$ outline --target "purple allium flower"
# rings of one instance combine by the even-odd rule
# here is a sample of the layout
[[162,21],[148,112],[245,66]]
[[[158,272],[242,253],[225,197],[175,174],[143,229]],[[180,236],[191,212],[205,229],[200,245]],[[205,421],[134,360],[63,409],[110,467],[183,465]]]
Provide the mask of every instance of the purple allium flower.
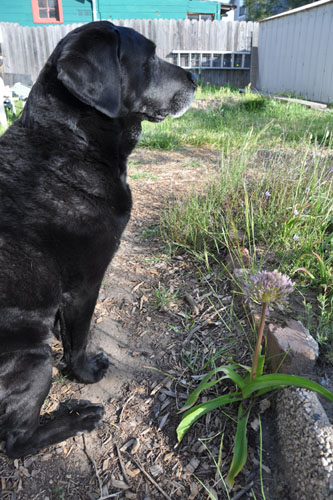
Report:
[[297,234],[294,234],[293,239],[295,242],[299,241],[300,238],[299,237]]
[[299,215],[299,213],[297,209],[295,208],[293,212],[293,213],[295,216]]
[[268,191],[265,192],[265,197],[267,197],[267,198],[271,196],[271,193]]
[[287,304],[287,295],[294,290],[294,284],[289,277],[275,270],[273,272],[261,271],[255,275],[250,277],[249,281],[247,282],[244,290],[246,297],[246,302],[250,299],[260,304],[265,303],[268,305],[268,310],[271,309],[271,304],[275,304],[281,311]]

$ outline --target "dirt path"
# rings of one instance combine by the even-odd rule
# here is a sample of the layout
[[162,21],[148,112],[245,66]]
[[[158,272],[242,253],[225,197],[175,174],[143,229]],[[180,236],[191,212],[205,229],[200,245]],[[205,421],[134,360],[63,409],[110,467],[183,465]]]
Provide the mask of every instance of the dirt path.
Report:
[[152,152],[137,150],[131,157],[129,178],[134,200],[132,219],[124,235],[120,249],[105,277],[95,312],[91,349],[104,351],[110,356],[111,368],[106,377],[98,384],[85,386],[67,381],[60,376],[56,367],[61,355],[61,347],[55,343],[54,383],[49,397],[44,406],[45,412],[51,412],[59,402],[74,397],[104,402],[106,410],[103,426],[90,434],[70,439],[24,460],[9,461],[4,455],[0,455],[1,499],[43,500],[64,499],[92,499],[106,498],[156,500],[161,498],[188,499],[203,498],[193,474],[198,465],[186,448],[179,454],[176,446],[175,429],[178,419],[176,412],[176,394],[171,387],[171,380],[142,367],[151,366],[167,368],[170,374],[177,372],[179,335],[174,334],[169,324],[185,317],[183,312],[159,311],[153,306],[154,292],[160,283],[167,283],[168,289],[191,293],[198,283],[190,263],[180,259],[169,263],[164,255],[160,238],[144,237],[154,232],[152,225],[158,223],[160,212],[171,196],[181,195],[193,187],[197,188],[216,171],[220,155],[212,151],[183,149],[176,152]]

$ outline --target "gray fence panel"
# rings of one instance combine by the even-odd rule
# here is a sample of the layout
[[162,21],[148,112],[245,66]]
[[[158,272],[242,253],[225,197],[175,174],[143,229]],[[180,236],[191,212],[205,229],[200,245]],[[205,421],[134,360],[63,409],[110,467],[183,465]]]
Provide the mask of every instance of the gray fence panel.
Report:
[[[112,21],[115,25],[131,27],[156,42],[158,55],[164,59],[168,58],[172,50],[203,50],[236,51],[251,50],[251,39],[258,36],[258,23],[231,21],[224,20],[220,21],[202,20],[198,21],[166,19],[124,19]],[[0,23],[3,41],[2,45],[3,67],[4,74],[29,75],[30,80],[35,81],[46,60],[58,42],[70,31],[80,24],[30,27],[24,27],[14,23]],[[216,70],[212,83],[218,82],[218,73],[225,70]],[[228,77],[225,75],[220,78],[222,84],[226,79],[230,80],[232,73]],[[244,80],[244,76],[237,75],[235,83]],[[245,80],[248,79],[248,72],[245,72]]]

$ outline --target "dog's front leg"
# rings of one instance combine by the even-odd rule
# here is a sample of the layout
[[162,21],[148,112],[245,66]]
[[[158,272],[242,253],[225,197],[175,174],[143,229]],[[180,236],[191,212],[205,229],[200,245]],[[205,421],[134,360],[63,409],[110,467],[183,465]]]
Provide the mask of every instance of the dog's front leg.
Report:
[[64,295],[63,305],[60,316],[61,334],[64,350],[64,364],[63,373],[84,383],[93,383],[99,381],[105,374],[109,366],[109,362],[106,356],[102,353],[94,355],[87,355],[86,351],[91,319],[97,299],[100,285],[91,288],[88,292],[84,290],[77,292]]
[[22,430],[18,430],[8,433],[6,443],[6,450],[9,457],[13,458],[17,458],[32,454],[46,447],[63,441],[75,435],[85,432],[89,432],[98,426],[101,421],[104,414],[104,409],[102,405],[94,404],[89,401],[81,400],[71,400],[61,404],[58,410],[50,414],[47,418],[49,419],[36,426],[34,431],[30,428]]

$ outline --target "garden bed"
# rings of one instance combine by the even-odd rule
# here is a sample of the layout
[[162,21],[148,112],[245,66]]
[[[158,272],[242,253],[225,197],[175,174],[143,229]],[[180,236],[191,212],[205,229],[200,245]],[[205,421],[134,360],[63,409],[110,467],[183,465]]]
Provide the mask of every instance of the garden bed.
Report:
[[[242,267],[257,265],[272,268],[285,262],[270,246],[277,233],[275,218],[290,221],[284,254],[302,259],[301,242],[297,241],[311,212],[316,191],[313,184],[308,204],[294,206],[286,197],[277,204],[282,188],[296,186],[298,168],[313,168],[320,173],[325,193],[329,193],[333,158],[327,118],[319,113],[227,91],[212,91],[213,103],[198,107],[177,121],[168,120],[159,125],[146,124],[142,144],[160,151],[138,148],[130,160],[129,177],[134,199],[134,211],[119,251],[104,280],[94,317],[92,349],[104,349],[111,357],[111,371],[100,383],[86,386],[70,382],[59,374],[57,367],[61,354],[61,345],[55,344],[54,384],[44,407],[45,414],[54,410],[59,402],[73,397],[102,401],[107,409],[102,426],[90,434],[74,438],[23,460],[11,461],[0,455],[1,498],[27,500],[132,498],[139,500],[224,498],[303,499],[302,476],[293,491],[285,474],[286,456],[290,460],[292,452],[302,453],[307,445],[289,447],[296,432],[287,425],[294,421],[293,414],[276,420],[276,408],[288,405],[270,393],[255,405],[249,424],[249,453],[246,465],[237,477],[234,488],[230,493],[224,482],[231,462],[237,415],[236,408],[208,413],[193,426],[180,444],[175,437],[180,418],[178,410],[206,372],[230,359],[249,366],[254,338],[253,323],[229,272],[228,251]],[[330,384],[331,373],[328,362],[332,359],[329,304],[324,303],[326,287],[321,288],[324,298],[318,303],[318,280],[331,279],[329,258],[326,266],[316,268],[317,258],[311,255],[306,264],[317,282],[309,285],[305,274],[292,301],[292,308],[305,325],[318,334],[321,354],[315,377],[317,381]],[[215,179],[223,188],[236,172],[250,190],[238,190],[244,183],[234,184],[234,190],[218,191],[218,203],[211,204],[206,192],[216,194],[216,189],[207,188],[206,183]],[[255,222],[262,239],[257,246],[250,216],[249,203],[262,199],[262,215]],[[244,231],[226,226],[220,208],[224,199],[230,200],[230,213],[237,226],[245,220]],[[204,401],[231,389],[230,381],[202,394]],[[188,199],[192,199],[194,219],[184,217]],[[319,412],[311,410],[297,419],[300,423]],[[327,222],[317,210],[313,221]],[[308,245],[319,242],[314,230]],[[253,187],[257,198],[245,198]],[[284,172],[290,174],[288,184],[284,180]],[[281,442],[289,445],[280,450]],[[304,139],[308,132],[316,134]],[[194,234],[196,246],[190,241]],[[232,236],[226,242],[224,234]]]

